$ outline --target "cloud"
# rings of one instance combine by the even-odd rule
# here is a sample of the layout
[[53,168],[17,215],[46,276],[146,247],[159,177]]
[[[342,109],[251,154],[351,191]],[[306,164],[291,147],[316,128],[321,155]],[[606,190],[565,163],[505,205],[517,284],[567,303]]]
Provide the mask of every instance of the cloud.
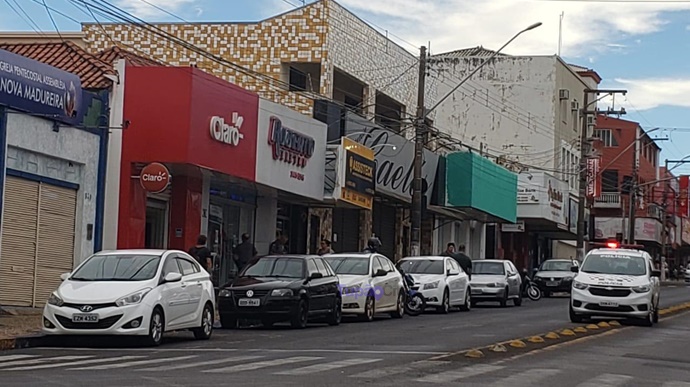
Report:
[[[154,17],[171,17],[165,11],[172,13],[176,13],[183,9],[184,6],[192,4],[197,0],[118,0],[118,5],[134,15],[143,19]],[[196,13],[201,8],[196,8]]]
[[[627,97],[616,96],[616,104],[615,108],[624,107],[629,111],[641,111],[653,109],[662,106],[672,106],[690,108],[690,101],[687,97],[690,93],[690,77],[685,77],[669,78],[624,79],[615,79],[614,82],[607,82],[604,88],[623,89],[628,91]],[[610,107],[612,102],[612,98],[608,97],[601,100],[599,107],[604,109]]]
[[[551,55],[556,53],[558,47],[559,19],[561,12],[565,13],[562,30],[563,45],[562,52],[564,56],[585,58],[594,51],[599,53],[619,49],[606,46],[620,44],[625,39],[634,38],[659,31],[668,23],[664,18],[666,12],[684,10],[690,10],[690,3],[628,3],[623,6],[617,3],[563,2],[532,0],[399,0],[374,1],[367,0],[340,0],[341,4],[373,23],[396,33],[401,38],[418,46],[430,41],[434,53],[481,45],[488,48],[498,48],[517,32],[537,21],[543,22],[542,26],[521,36],[506,49],[507,54]],[[413,49],[410,45],[402,43],[406,48]]]

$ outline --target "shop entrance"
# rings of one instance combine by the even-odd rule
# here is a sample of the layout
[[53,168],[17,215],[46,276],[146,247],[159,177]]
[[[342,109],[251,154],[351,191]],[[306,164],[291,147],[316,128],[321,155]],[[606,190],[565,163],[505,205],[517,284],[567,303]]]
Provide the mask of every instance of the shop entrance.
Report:
[[156,249],[165,249],[167,246],[168,212],[168,203],[164,201],[153,199],[147,199],[145,235],[145,248]]
[[278,234],[282,233],[288,237],[288,252],[291,254],[307,254],[307,244],[308,232],[307,227],[308,211],[307,207],[291,204],[278,201],[278,212],[276,224],[276,231]]

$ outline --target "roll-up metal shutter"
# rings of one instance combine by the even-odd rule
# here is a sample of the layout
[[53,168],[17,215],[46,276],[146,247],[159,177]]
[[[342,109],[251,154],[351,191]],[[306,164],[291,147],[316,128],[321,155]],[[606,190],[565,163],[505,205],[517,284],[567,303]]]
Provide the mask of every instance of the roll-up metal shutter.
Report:
[[375,201],[373,209],[373,231],[380,240],[382,244],[381,251],[382,254],[393,260],[395,259],[396,243],[396,211],[395,207],[384,205]]
[[337,253],[346,252],[356,252],[361,250],[359,241],[360,223],[359,210],[338,208],[334,208],[333,213],[333,234],[337,235],[337,241],[333,241],[332,249]]
[[75,218],[77,198],[76,190],[44,184],[40,184],[40,209],[38,219],[39,226],[38,231],[39,240],[36,252],[36,275],[34,306],[43,306],[50,295],[61,283],[60,274],[73,270],[74,258],[75,228]]
[[0,262],[0,304],[16,306],[32,306],[33,300],[33,288],[35,273],[35,253],[38,228],[37,223],[38,211],[39,183],[10,176],[7,176],[5,185],[4,208],[2,234],[2,244]]

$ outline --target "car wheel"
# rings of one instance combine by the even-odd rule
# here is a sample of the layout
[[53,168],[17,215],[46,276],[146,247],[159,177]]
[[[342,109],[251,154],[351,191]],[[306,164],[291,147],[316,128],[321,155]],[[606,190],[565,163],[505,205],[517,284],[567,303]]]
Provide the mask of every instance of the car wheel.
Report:
[[213,330],[214,320],[213,309],[210,304],[206,304],[202,313],[201,320],[201,326],[193,330],[193,334],[197,340],[207,340],[211,337]]
[[500,301],[500,306],[503,307],[507,307],[509,291],[510,290],[506,287],[504,291],[504,293],[503,297]]
[[236,318],[226,317],[221,316],[220,319],[221,323],[221,327],[224,329],[233,329],[237,328],[237,320]]
[[164,322],[164,318],[162,310],[157,306],[153,311],[151,317],[149,328],[149,333],[147,339],[149,345],[154,346],[159,346],[162,342],[163,335],[165,323]]
[[405,299],[404,292],[401,290],[399,293],[397,300],[396,311],[391,313],[391,317],[396,318],[403,318],[405,309]]
[[646,327],[652,327],[654,324],[654,312],[652,311],[650,311],[646,317],[642,320],[642,325]]
[[444,314],[448,314],[450,311],[450,306],[449,293],[448,289],[445,289],[444,292],[441,306],[438,308],[439,312],[443,313]]
[[576,314],[572,308],[572,305],[570,305],[569,308],[569,317],[571,322],[574,323],[581,323],[584,321],[584,317],[577,314]]
[[655,323],[655,324],[659,322],[659,311],[658,302],[657,305],[654,309],[653,319],[653,323]]
[[470,311],[471,309],[472,304],[473,304],[471,300],[471,291],[468,287],[468,289],[466,289],[466,293],[464,302],[462,306],[460,306],[460,310],[466,312]]
[[375,310],[375,300],[373,296],[369,295],[365,300],[364,315],[360,316],[363,321],[370,322],[374,320]]
[[518,307],[522,305],[522,295],[521,293],[514,299],[513,300],[514,306]]
[[332,308],[332,311],[328,318],[327,323],[332,326],[336,326],[340,324],[342,319],[342,300],[340,297],[336,298],[335,302]]
[[291,326],[294,328],[302,329],[306,327],[308,322],[308,317],[309,311],[307,301],[303,299],[299,301],[296,313],[291,320]]

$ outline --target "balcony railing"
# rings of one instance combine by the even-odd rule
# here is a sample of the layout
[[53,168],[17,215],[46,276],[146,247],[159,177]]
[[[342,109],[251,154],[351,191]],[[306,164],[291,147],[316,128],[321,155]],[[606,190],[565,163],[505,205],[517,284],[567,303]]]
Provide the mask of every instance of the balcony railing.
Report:
[[593,204],[595,208],[613,208],[611,209],[621,208],[622,199],[620,193],[602,193],[599,197],[595,199]]

